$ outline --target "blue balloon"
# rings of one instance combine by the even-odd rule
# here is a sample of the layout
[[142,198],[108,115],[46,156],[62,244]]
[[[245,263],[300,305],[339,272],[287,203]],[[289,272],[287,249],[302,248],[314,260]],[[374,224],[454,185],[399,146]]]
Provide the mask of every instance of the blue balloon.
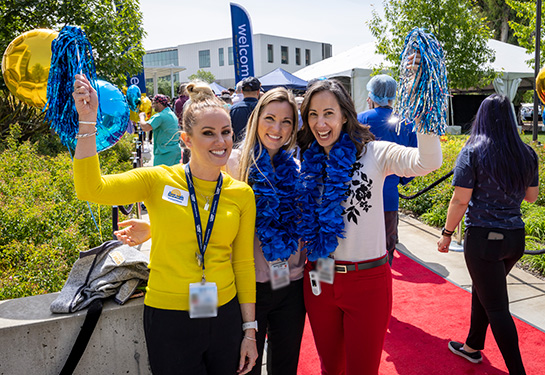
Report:
[[[124,94],[115,86],[103,80],[96,80],[99,102],[99,107],[96,126],[97,130],[96,140],[97,152],[103,151],[111,147],[117,143],[125,133],[129,121],[130,113],[128,104]],[[73,138],[70,148],[75,149],[77,140]]]
[[127,99],[130,110],[136,113],[141,102],[141,92],[140,88],[136,85],[132,85],[128,87],[126,97],[127,95]]

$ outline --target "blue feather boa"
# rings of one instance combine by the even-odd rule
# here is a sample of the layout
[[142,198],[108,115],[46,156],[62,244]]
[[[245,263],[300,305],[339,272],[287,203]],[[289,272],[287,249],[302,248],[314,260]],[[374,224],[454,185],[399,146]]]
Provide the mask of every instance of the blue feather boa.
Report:
[[300,196],[299,200],[302,211],[302,216],[299,226],[299,233],[306,248],[308,260],[313,261],[325,257],[336,250],[338,243],[337,237],[344,238],[344,223],[343,214],[344,210],[341,203],[347,199],[352,177],[352,167],[356,160],[357,149],[347,133],[342,132],[339,141],[332,147],[328,157],[316,141],[305,151],[301,168],[301,174],[298,190]]
[[249,182],[253,189],[256,199],[256,232],[260,241],[263,253],[267,261],[286,260],[298,250],[297,222],[299,217],[299,212],[296,205],[297,191],[296,186],[298,178],[298,166],[290,152],[280,149],[273,158],[274,170],[267,150],[257,145],[255,151],[256,164],[252,164],[249,171]]

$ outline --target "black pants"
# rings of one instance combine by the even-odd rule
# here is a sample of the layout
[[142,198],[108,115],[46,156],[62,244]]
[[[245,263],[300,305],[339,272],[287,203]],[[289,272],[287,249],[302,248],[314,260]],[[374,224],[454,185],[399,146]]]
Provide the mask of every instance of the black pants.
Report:
[[[515,325],[510,313],[506,277],[512,268],[523,254],[525,246],[525,229],[507,230],[473,227],[466,229],[464,251],[466,263],[473,282],[472,291],[472,305],[470,330],[466,342],[469,347],[480,350],[484,349],[486,331],[489,324],[507,367],[510,375],[519,375],[526,374],[522,361],[518,343],[518,337]],[[496,239],[488,239],[489,232],[501,233],[504,238],[500,240]]]
[[144,306],[144,328],[151,370],[154,375],[166,374],[195,375],[236,375],[240,358],[240,346],[243,332],[241,328],[242,320],[240,306],[236,297],[228,303],[218,308],[218,316],[214,318],[205,318],[191,319],[187,311],[157,309],[148,306]]
[[394,252],[398,238],[398,211],[384,211],[385,226],[386,240],[386,247],[388,254],[388,261],[391,267],[394,256]]
[[255,366],[250,374],[255,375],[261,374],[265,338],[266,334],[268,338],[267,365],[267,374],[272,375],[296,375],[298,364],[300,348],[305,322],[306,311],[304,306],[303,279],[292,282],[286,287],[273,291],[270,283],[257,283],[256,306],[256,318],[258,322],[257,347],[259,355]]

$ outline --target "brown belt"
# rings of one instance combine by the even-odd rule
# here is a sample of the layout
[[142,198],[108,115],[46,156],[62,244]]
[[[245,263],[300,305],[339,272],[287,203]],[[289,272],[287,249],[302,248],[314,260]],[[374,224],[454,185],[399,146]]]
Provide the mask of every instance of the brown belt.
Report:
[[351,271],[355,271],[369,269],[377,267],[385,264],[388,260],[388,256],[386,255],[381,258],[371,262],[363,262],[348,264],[335,264],[335,272],[340,273],[346,273]]

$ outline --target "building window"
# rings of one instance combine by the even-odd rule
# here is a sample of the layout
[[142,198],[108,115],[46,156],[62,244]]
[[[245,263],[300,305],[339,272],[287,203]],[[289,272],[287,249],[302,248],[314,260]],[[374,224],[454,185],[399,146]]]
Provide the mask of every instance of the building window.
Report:
[[332,45],[330,44],[323,43],[322,46],[322,59],[326,59],[332,56]]
[[295,52],[296,65],[301,65],[301,49],[296,47]]
[[234,58],[233,51],[233,47],[228,47],[228,64],[230,65],[234,65]]
[[305,49],[305,64],[306,66],[311,65],[311,50],[309,49]]
[[273,63],[274,61],[273,45],[272,44],[268,44],[267,47],[267,51],[268,63]]
[[218,52],[219,60],[219,66],[224,66],[224,48],[219,48]]
[[210,66],[210,50],[203,50],[199,51],[199,68],[209,68]]
[[289,64],[288,46],[281,46],[281,63],[284,64]]
[[178,50],[167,50],[165,51],[149,52],[144,55],[144,66],[148,67],[151,66],[164,66],[171,65],[178,66]]

